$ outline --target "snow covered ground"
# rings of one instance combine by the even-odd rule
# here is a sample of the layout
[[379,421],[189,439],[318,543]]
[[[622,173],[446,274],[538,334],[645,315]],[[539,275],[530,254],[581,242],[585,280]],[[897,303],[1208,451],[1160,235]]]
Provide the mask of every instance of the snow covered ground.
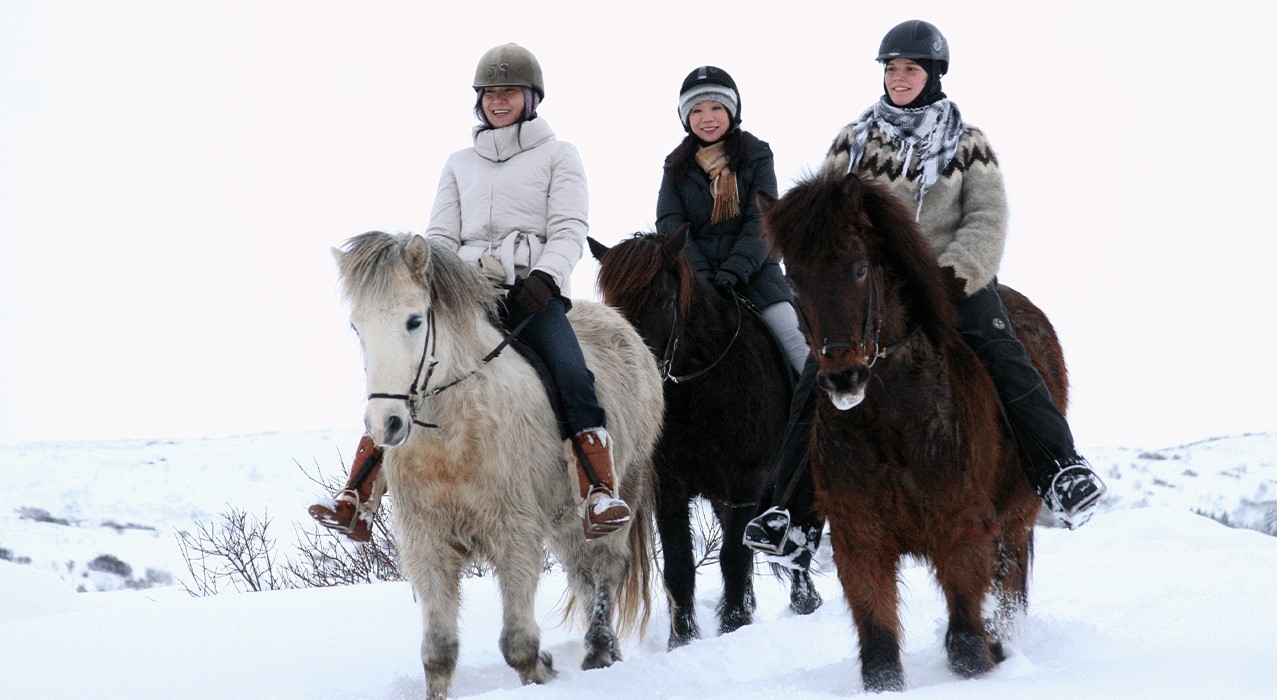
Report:
[[[179,584],[187,574],[176,536],[233,508],[268,518],[281,547],[292,542],[294,525],[308,527],[304,506],[318,491],[303,471],[337,473],[353,451],[358,433],[337,431],[199,440],[0,444],[0,602],[0,696],[21,698],[424,698],[418,609],[405,583],[189,597]],[[1100,515],[1076,533],[1040,526],[1029,613],[1005,663],[980,680],[962,681],[948,670],[942,643],[946,621],[942,601],[926,567],[913,563],[903,571],[906,676],[911,697],[1033,698],[1268,698],[1277,692],[1270,666],[1277,653],[1277,538],[1254,531],[1277,532],[1277,434],[1267,433],[1213,439],[1169,448],[1091,448],[1083,450],[1111,488]],[[723,637],[708,637],[673,653],[664,650],[668,617],[658,599],[647,639],[628,642],[625,661],[608,670],[581,672],[580,632],[557,623],[564,579],[557,571],[544,576],[537,606],[545,648],[553,653],[560,676],[547,686],[522,688],[495,648],[501,616],[492,579],[465,580],[461,657],[453,695],[492,698],[828,698],[861,693],[855,635],[825,548],[817,585],[827,604],[810,617],[789,613],[785,586],[764,574],[756,582],[759,601],[755,624]],[[698,615],[709,631],[719,590],[716,571],[704,569],[698,581]],[[1208,513],[1240,527],[1232,529],[1198,513]]]

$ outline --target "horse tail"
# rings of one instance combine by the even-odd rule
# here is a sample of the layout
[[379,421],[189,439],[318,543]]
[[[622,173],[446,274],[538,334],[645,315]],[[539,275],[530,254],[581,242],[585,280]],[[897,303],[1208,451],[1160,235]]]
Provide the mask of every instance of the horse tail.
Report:
[[618,590],[615,610],[617,636],[622,639],[627,639],[636,633],[639,641],[645,637],[651,613],[651,605],[653,566],[656,556],[654,541],[653,519],[647,508],[640,508],[635,512],[629,534],[630,565],[625,578]]

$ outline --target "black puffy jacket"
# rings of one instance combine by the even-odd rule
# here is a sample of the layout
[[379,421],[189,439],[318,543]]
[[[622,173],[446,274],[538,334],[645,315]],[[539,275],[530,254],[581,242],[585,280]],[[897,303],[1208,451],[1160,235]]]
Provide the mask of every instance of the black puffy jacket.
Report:
[[667,157],[657,204],[656,230],[661,234],[672,233],[686,223],[691,224],[689,240],[685,253],[694,271],[711,279],[719,269],[731,271],[747,283],[744,295],[759,309],[784,301],[792,303],[792,292],[784,279],[778,259],[770,257],[761,238],[761,216],[755,200],[756,193],[765,192],[774,197],[778,194],[773,155],[769,145],[751,134],[742,131],[727,137],[745,139],[748,163],[736,173],[742,215],[716,224],[710,224],[713,202],[708,177],[694,161],[681,173],[670,171],[674,153]]

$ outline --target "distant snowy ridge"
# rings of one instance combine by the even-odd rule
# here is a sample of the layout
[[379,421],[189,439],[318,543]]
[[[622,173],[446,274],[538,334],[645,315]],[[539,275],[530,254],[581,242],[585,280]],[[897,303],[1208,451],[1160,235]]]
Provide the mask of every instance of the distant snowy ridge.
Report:
[[[187,574],[175,536],[234,508],[272,521],[271,531],[281,547],[293,543],[294,526],[310,528],[304,506],[320,493],[304,472],[342,475],[360,434],[355,430],[287,434],[265,434],[206,439],[61,442],[0,445],[0,558],[54,573],[80,590],[92,591],[167,585]],[[1133,508],[1170,507],[1202,513],[1231,526],[1277,535],[1277,433],[1259,433],[1209,439],[1169,448],[1091,448],[1082,450],[1110,487],[1099,512]]]

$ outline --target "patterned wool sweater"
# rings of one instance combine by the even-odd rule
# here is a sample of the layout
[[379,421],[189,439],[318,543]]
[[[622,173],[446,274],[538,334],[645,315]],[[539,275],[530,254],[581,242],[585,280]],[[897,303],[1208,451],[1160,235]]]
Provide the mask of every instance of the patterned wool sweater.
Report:
[[952,266],[958,276],[966,282],[965,289],[968,295],[989,284],[997,273],[1005,245],[1008,216],[1004,185],[996,156],[982,131],[968,124],[964,128],[955,157],[925,196],[919,209],[914,197],[918,189],[918,155],[914,157],[907,176],[902,176],[903,166],[897,155],[897,150],[876,127],[871,129],[858,172],[861,177],[876,180],[901,199],[911,211],[915,211],[924,237],[939,260],[940,266]]

